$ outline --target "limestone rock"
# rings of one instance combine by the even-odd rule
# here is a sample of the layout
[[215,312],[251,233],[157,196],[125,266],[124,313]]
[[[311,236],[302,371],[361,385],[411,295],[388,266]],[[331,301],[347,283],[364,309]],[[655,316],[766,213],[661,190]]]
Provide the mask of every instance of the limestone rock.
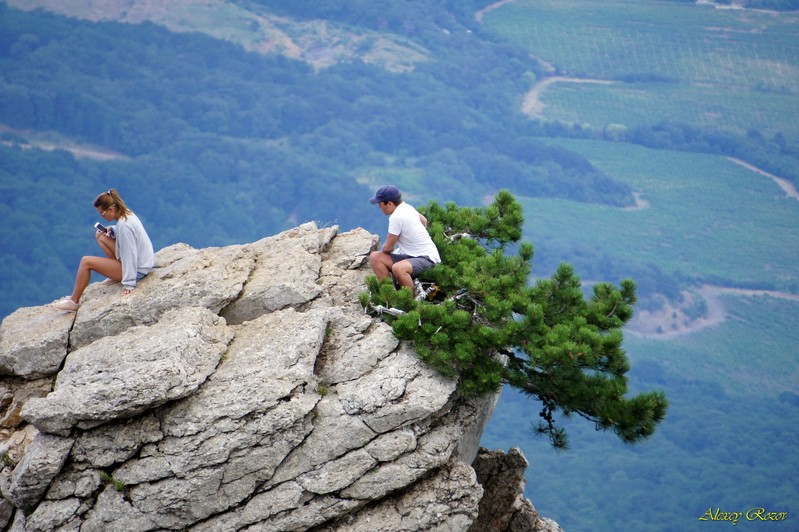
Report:
[[238,298],[225,308],[222,314],[230,323],[240,323],[256,318],[265,313],[291,306],[299,306],[312,300],[321,293],[322,289],[318,282],[322,259],[321,254],[335,234],[335,230],[318,231],[313,223],[307,223],[295,229],[273,237],[268,237],[247,247],[254,253],[256,265]]
[[70,337],[71,348],[75,349],[89,344],[98,339],[118,334],[136,325],[150,325],[156,323],[166,311],[183,308],[200,307],[217,314],[239,295],[255,264],[255,255],[245,246],[234,246],[196,250],[182,246],[166,250],[166,256],[162,256],[162,252],[156,253],[156,268],[138,283],[135,290],[125,297],[119,297],[120,285],[104,285],[97,283],[90,285],[83,296]]
[[8,435],[9,431],[20,425],[23,421],[21,413],[22,407],[32,398],[45,396],[52,390],[52,377],[35,380],[29,380],[8,378],[0,382],[0,442],[3,435]]
[[[472,465],[482,430],[495,405],[496,397],[467,400],[457,394],[456,385],[420,361],[409,344],[398,342],[388,325],[363,313],[358,300],[378,238],[361,229],[340,233],[337,227],[318,229],[312,222],[250,244],[196,250],[182,243],[158,251],[155,268],[130,295],[120,296],[121,286],[96,283],[89,286],[76,315],[45,307],[18,310],[0,325],[0,450],[5,458],[0,476],[0,522],[6,530],[157,531],[277,530],[466,530],[477,521],[483,489]],[[495,500],[488,508],[514,511],[520,491],[507,491],[515,502],[504,507]],[[514,466],[516,489],[524,468]],[[517,512],[502,522],[513,523]]]
[[0,486],[4,497],[18,507],[24,507],[38,502],[44,494],[53,479],[60,471],[74,442],[72,438],[63,438],[48,434],[39,434],[32,442],[23,458],[11,473],[7,467],[0,478]]
[[30,379],[56,374],[67,354],[68,336],[75,316],[71,313],[53,313],[49,307],[32,307],[19,309],[4,319],[0,328],[0,375],[14,375]]
[[519,448],[512,448],[507,454],[501,451],[491,451],[481,448],[473,465],[480,483],[486,492],[480,503],[478,519],[471,524],[470,532],[500,531],[513,532],[562,532],[557,523],[548,519],[541,518],[529,500],[524,498],[525,471],[529,464]]
[[451,531],[459,531],[466,530],[476,517],[475,506],[479,501],[483,491],[478,483],[473,469],[464,463],[457,461],[450,461],[437,470],[435,475],[420,482],[418,489],[384,501],[359,513],[343,518],[338,522],[322,528],[323,532],[341,531],[400,532],[415,532],[420,530]]
[[92,344],[71,352],[57,378],[54,390],[44,398],[32,398],[22,410],[22,415],[40,430],[60,434],[68,434],[73,427],[90,428],[114,419],[129,417],[191,394],[214,370],[232,336],[221,318],[203,308],[174,309],[164,314],[163,319],[153,326],[132,328],[117,335],[99,339]]

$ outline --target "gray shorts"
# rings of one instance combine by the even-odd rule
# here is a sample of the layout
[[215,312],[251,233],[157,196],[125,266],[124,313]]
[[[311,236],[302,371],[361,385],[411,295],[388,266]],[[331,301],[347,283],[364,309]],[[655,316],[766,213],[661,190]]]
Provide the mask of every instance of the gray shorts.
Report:
[[436,265],[432,260],[427,257],[413,257],[403,254],[397,254],[393,253],[389,255],[392,259],[393,263],[396,263],[406,259],[412,266],[412,277],[416,277],[424,271],[431,268]]

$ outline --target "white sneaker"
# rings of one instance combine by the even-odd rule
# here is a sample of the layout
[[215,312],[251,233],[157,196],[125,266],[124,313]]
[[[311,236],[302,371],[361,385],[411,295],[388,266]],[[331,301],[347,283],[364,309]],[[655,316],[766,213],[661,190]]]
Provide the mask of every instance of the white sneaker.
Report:
[[420,301],[426,298],[426,293],[420,281],[414,279],[414,292],[416,301]]
[[77,311],[80,305],[72,300],[70,296],[68,296],[60,300],[51,303],[51,306],[57,309],[66,311],[70,311],[74,312]]

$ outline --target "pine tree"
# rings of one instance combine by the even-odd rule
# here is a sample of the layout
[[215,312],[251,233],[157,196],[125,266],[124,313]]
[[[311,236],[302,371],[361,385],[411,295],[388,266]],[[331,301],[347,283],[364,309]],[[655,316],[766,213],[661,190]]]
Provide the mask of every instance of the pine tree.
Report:
[[586,300],[581,282],[569,264],[562,264],[551,278],[530,283],[533,244],[521,241],[523,218],[522,207],[508,191],[499,191],[492,204],[484,208],[461,207],[449,202],[443,207],[434,201],[419,210],[430,220],[429,231],[441,254],[442,263],[422,274],[425,281],[433,281],[445,298],[442,302],[416,301],[409,289],[396,290],[390,280],[378,281],[373,275],[366,278],[369,291],[360,298],[365,308],[380,305],[405,312],[398,316],[386,316],[397,338],[413,342],[419,357],[445,375],[458,379],[459,391],[468,396],[494,392],[506,383],[543,403],[536,431],[547,436],[556,448],[567,448],[567,434],[556,422],[555,414],[579,415],[595,423],[598,429],[614,431],[624,442],[633,443],[649,437],[666,414],[667,402],[663,392],[649,392],[626,398],[629,363],[622,345],[624,324],[632,317],[636,299],[634,281],[624,279],[618,288],[609,283],[595,283],[591,297]]

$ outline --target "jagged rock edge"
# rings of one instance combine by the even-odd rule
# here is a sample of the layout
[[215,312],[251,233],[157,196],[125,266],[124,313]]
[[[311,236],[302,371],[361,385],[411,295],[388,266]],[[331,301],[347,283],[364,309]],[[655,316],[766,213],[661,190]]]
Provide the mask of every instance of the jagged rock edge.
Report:
[[[321,265],[315,272],[317,284],[322,284],[322,278],[336,280],[332,284],[336,285],[340,280],[323,272],[325,257],[329,252],[334,240],[338,233],[336,228],[332,231],[326,229],[320,236],[320,242],[316,252],[322,260]],[[252,279],[259,266],[261,255],[245,244],[246,253],[252,253],[254,259],[248,273],[247,278],[242,284],[236,295],[217,311],[212,310],[218,317],[223,317],[224,310],[236,301],[242,298],[247,286]],[[170,401],[155,408],[125,419],[114,419],[108,423],[124,423],[150,415],[158,421],[159,429],[164,434],[164,417],[165,410],[174,401]],[[195,522],[192,527],[211,521],[217,515],[227,513],[236,509],[244,508],[249,500],[258,495],[264,493],[263,488],[270,480],[260,481],[258,488],[254,489],[246,498],[218,513],[210,515],[200,521]],[[450,413],[456,398],[452,394],[444,406],[434,413],[427,417],[428,429],[418,436],[426,435],[436,426],[441,426],[443,417]],[[77,519],[81,522],[85,522],[86,513],[93,509],[104,488],[95,491],[95,499],[77,498],[81,503],[82,509],[76,510],[71,519]],[[309,428],[300,443],[296,444],[293,449],[299,448],[312,435],[316,414],[316,410],[322,398],[320,397],[314,405],[313,409],[302,418],[295,421],[295,424],[308,423]],[[324,368],[323,354],[331,341],[327,334],[322,339],[312,371],[313,378],[320,378]],[[444,464],[428,471],[421,477],[412,482],[390,492],[392,494],[401,494],[408,493],[425,480],[435,476]],[[349,449],[340,455],[332,458],[333,461],[354,452],[387,433],[380,431],[368,425],[368,420],[362,420],[374,435],[359,448]],[[134,452],[121,461],[116,461],[106,468],[112,470],[135,457],[139,457],[149,442],[139,441]],[[66,355],[62,361],[60,371],[62,370],[67,357],[72,351],[72,333],[76,324],[76,320],[73,316],[67,336]],[[319,294],[299,305],[293,305],[295,311],[302,314],[313,308],[314,301],[319,298]],[[314,525],[314,528],[326,527],[331,523],[341,522],[347,516],[343,514]],[[227,343],[225,350],[216,364],[216,370],[224,363],[230,349],[231,341],[236,341],[232,338]],[[365,503],[357,507],[359,511],[364,508],[382,504],[384,499],[369,502],[367,498]],[[74,426],[69,436],[79,437],[83,433],[94,429],[83,430]],[[350,379],[332,383],[330,393],[337,393],[338,385],[349,382],[356,379]],[[297,388],[311,386],[311,382],[304,382],[280,400],[296,395]],[[346,499],[338,494],[352,485],[352,483],[329,494],[340,500]],[[273,469],[277,472],[291,455],[289,451]],[[208,382],[209,374],[196,388],[191,395],[196,395],[202,387]],[[373,331],[378,325],[373,319],[363,332]],[[364,375],[374,372],[379,366],[382,359],[373,364]],[[417,449],[420,441],[416,439],[413,449],[404,451],[401,456],[405,456]],[[286,482],[296,482],[299,477],[295,477],[271,486],[268,491]],[[345,269],[354,269],[364,265],[364,260],[359,260],[360,264],[354,268],[355,260]],[[447,463],[453,459],[458,446],[454,445]],[[399,402],[409,391],[405,388],[400,396],[394,399]],[[325,328],[331,327],[332,322],[329,315],[325,321]],[[125,493],[123,498],[135,509],[130,498]],[[189,254],[195,254],[204,251],[191,248]],[[312,499],[315,495],[304,490],[308,498]],[[370,470],[376,469],[382,463],[378,461]],[[90,467],[91,470],[102,471],[104,468]],[[270,521],[282,514],[276,514],[269,517]],[[246,416],[254,416],[256,412],[249,412]],[[318,470],[320,465],[307,472]],[[396,347],[391,353],[395,353],[400,347]],[[392,432],[398,429],[391,429],[387,432]],[[267,412],[260,412],[261,416]],[[347,499],[351,500],[364,500],[362,499]],[[321,237],[326,237],[323,242]],[[358,482],[358,478],[352,482]],[[285,513],[291,512],[287,509]]]

